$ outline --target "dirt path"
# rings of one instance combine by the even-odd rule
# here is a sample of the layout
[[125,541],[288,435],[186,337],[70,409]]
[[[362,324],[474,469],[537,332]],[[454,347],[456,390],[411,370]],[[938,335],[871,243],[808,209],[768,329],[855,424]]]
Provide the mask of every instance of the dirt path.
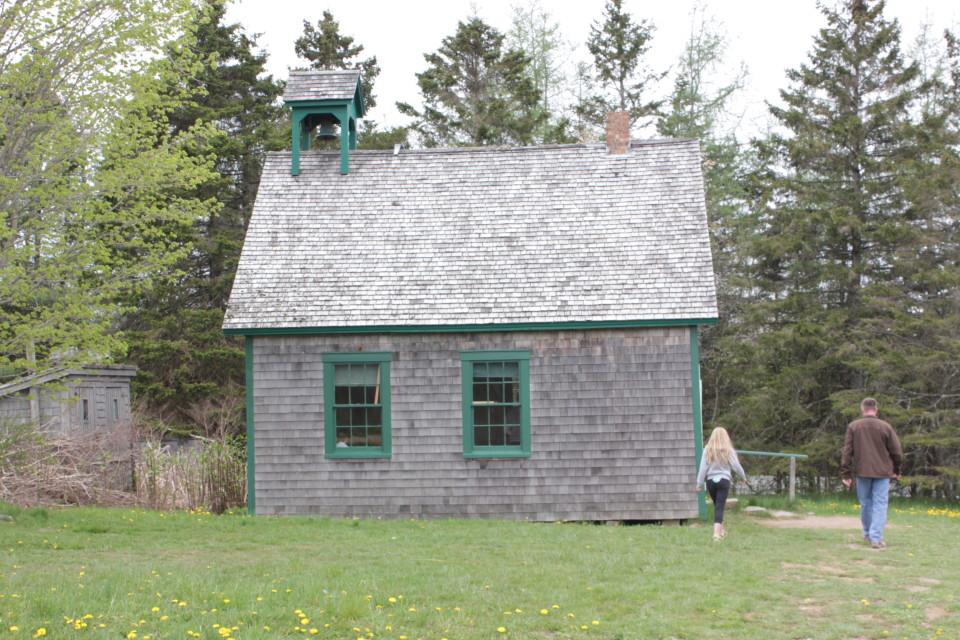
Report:
[[860,530],[862,526],[859,516],[847,516],[843,515],[829,516],[817,516],[800,516],[793,518],[756,518],[756,522],[769,526],[781,528],[798,528],[844,530]]

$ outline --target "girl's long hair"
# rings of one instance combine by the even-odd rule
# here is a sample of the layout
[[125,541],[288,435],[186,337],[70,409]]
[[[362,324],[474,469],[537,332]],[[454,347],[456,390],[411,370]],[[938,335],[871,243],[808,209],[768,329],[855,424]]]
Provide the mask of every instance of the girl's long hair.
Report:
[[734,450],[728,433],[723,427],[718,427],[713,430],[704,450],[708,464],[715,464],[730,465]]

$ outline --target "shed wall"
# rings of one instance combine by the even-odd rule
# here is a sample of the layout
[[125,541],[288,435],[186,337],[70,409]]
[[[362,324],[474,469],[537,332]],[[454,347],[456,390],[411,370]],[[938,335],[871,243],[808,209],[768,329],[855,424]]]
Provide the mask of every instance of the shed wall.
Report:
[[[698,517],[698,502],[693,487],[696,472],[689,327],[615,330],[468,334],[407,334],[347,336],[260,336],[253,338],[255,497],[257,514],[320,514],[363,517],[470,518],[491,517],[540,521],[571,520],[672,520]],[[460,350],[530,349],[531,457],[519,459],[464,459],[463,447]],[[335,460],[324,458],[322,354],[329,351],[391,351],[392,458],[381,460]]]

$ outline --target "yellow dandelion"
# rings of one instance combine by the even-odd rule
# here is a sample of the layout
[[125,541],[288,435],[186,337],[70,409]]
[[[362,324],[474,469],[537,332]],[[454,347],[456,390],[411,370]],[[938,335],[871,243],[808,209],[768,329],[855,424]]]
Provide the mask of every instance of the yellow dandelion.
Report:
[[506,629],[505,628],[501,626],[502,627],[498,627],[497,631],[500,633],[505,633],[506,631]]

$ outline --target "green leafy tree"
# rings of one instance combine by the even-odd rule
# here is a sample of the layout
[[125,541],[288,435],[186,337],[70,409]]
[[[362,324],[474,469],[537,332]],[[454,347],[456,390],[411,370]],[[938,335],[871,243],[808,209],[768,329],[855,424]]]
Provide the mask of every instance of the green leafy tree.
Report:
[[180,229],[175,240],[191,250],[174,267],[172,280],[135,300],[138,310],[125,316],[123,324],[131,343],[131,356],[140,369],[133,389],[150,414],[170,428],[190,430],[203,423],[197,414],[224,411],[239,402],[244,385],[244,358],[242,341],[222,335],[222,320],[259,183],[264,152],[282,149],[289,143],[289,122],[278,102],[284,86],[265,73],[266,55],[255,51],[256,43],[239,25],[224,23],[225,2],[214,0],[198,6],[188,38],[168,52],[174,65],[188,52],[203,62],[193,75],[178,80],[168,91],[186,91],[190,95],[166,116],[166,126],[175,134],[188,131],[199,123],[213,125],[213,132],[189,152],[197,157],[213,157],[215,176],[183,191],[183,195],[222,205],[218,213],[195,217],[191,225]]
[[[947,428],[956,431],[958,370],[955,359],[958,321],[957,218],[945,169],[956,166],[956,141],[944,113],[923,113],[918,100],[931,87],[921,76],[918,65],[901,55],[899,23],[884,18],[882,1],[844,0],[836,9],[822,8],[828,24],[817,36],[808,63],[787,73],[792,87],[780,92],[784,105],[769,108],[781,128],[757,144],[764,167],[751,222],[755,234],[749,246],[749,301],[744,305],[736,340],[729,343],[728,377],[737,379],[742,388],[720,420],[730,426],[746,427],[755,445],[810,453],[812,467],[821,477],[834,474],[845,426],[858,412],[859,399],[868,395],[876,397],[907,443],[920,434]],[[920,484],[944,486],[949,475],[936,470],[954,464],[942,449],[926,445],[908,450],[907,473],[924,477]]]
[[631,126],[656,115],[663,101],[647,99],[653,85],[666,77],[667,71],[656,73],[651,71],[644,61],[655,26],[645,20],[634,23],[630,14],[622,9],[623,0],[606,0],[602,24],[593,24],[586,46],[594,59],[594,80],[601,90],[602,94],[589,96],[577,108],[582,117],[595,126],[602,126],[606,114],[613,111],[627,111],[630,115]]
[[713,251],[720,315],[718,326],[704,328],[701,334],[701,357],[704,363],[704,408],[708,421],[717,414],[719,399],[727,396],[726,379],[720,375],[724,370],[723,363],[727,356],[720,337],[736,331],[742,294],[738,275],[744,264],[743,241],[739,221],[751,198],[746,175],[749,170],[749,158],[726,123],[730,120],[729,101],[744,85],[747,70],[742,65],[730,74],[725,55],[727,41],[718,22],[706,16],[701,4],[692,12],[690,36],[677,63],[674,86],[656,123],[658,133],[665,136],[698,138],[702,149],[707,211]]
[[547,120],[547,114],[539,108],[541,96],[527,72],[530,59],[524,52],[505,49],[503,35],[476,16],[465,23],[459,21],[456,33],[445,38],[437,52],[424,55],[430,67],[417,77],[424,104],[422,112],[405,103],[396,104],[400,112],[415,119],[411,128],[418,133],[423,146],[473,146],[519,144],[532,144],[537,131]]
[[510,49],[526,52],[530,59],[526,69],[528,77],[541,96],[538,109],[547,116],[533,136],[537,143],[570,143],[579,140],[572,132],[571,101],[572,88],[566,68],[572,47],[562,38],[559,25],[538,0],[530,0],[526,6],[514,6],[513,26],[507,36],[507,44]]
[[194,73],[197,61],[186,55],[176,64],[157,55],[189,26],[190,3],[177,0],[25,0],[0,6],[0,188],[0,365],[10,376],[57,365],[80,365],[104,358],[122,358],[127,344],[114,324],[133,296],[157,286],[188,250],[173,237],[174,231],[215,210],[217,204],[184,192],[211,176],[208,158],[191,153],[211,131],[203,127],[172,133],[164,124],[165,116],[178,106],[184,94],[165,90],[174,79]]

